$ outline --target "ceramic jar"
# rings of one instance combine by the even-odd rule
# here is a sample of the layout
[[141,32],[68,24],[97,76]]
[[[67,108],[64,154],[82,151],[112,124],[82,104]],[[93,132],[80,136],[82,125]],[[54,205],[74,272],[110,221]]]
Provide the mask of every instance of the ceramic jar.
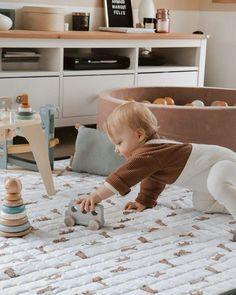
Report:
[[12,26],[13,23],[11,19],[8,17],[2,14],[0,14],[0,30],[4,31],[9,30]]
[[156,32],[159,33],[169,33],[170,31],[170,23],[169,14],[169,10],[164,8],[160,8],[162,9],[158,9],[156,15],[157,22],[156,23]]

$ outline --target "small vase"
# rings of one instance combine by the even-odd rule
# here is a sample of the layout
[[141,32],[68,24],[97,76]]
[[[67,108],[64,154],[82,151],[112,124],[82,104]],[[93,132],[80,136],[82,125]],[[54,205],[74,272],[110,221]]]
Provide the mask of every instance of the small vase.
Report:
[[156,10],[155,7],[153,0],[141,0],[138,9],[138,16],[140,24],[144,25],[143,24],[143,19],[146,18],[153,18],[157,17],[155,15]]
[[9,30],[12,26],[13,22],[12,24],[12,20],[8,17],[0,13],[0,30],[4,31]]

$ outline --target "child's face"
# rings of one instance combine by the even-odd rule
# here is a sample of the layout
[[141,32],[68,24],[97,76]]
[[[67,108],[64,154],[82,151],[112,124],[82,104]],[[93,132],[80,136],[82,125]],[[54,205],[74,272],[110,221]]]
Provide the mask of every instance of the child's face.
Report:
[[145,137],[145,133],[143,129],[138,129],[134,131],[128,127],[127,128],[113,132],[113,138],[109,137],[110,141],[115,145],[115,152],[119,155],[125,157],[126,159],[130,157],[135,150],[136,149],[141,145],[143,144]]

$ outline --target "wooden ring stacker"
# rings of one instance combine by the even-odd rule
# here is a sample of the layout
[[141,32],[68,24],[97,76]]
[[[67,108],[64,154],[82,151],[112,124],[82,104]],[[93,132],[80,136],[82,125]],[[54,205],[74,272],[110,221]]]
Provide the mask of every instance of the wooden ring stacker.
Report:
[[32,228],[31,225],[29,228],[24,231],[18,232],[13,233],[3,232],[0,231],[0,236],[5,237],[20,237],[25,235],[31,232]]
[[12,233],[16,233],[21,232],[26,230],[31,226],[28,220],[27,222],[21,225],[15,226],[10,226],[0,225],[0,231],[3,232]]
[[25,211],[25,206],[23,203],[22,205],[11,207],[4,205],[1,207],[2,212],[9,214],[17,214],[21,213]]
[[5,200],[10,201],[17,201],[21,199],[21,194],[16,193],[12,194],[10,193],[6,193],[6,194],[4,198]]
[[15,207],[23,204],[23,200],[21,199],[17,201],[12,201],[4,200],[4,202],[3,203],[9,207]]
[[12,220],[1,218],[0,219],[0,224],[7,226],[16,226],[24,224],[28,221],[28,219],[26,215],[25,217],[17,219]]
[[1,211],[0,213],[0,217],[2,217],[2,218],[11,220],[23,218],[23,217],[27,216],[26,211],[20,213],[12,214],[8,214]]

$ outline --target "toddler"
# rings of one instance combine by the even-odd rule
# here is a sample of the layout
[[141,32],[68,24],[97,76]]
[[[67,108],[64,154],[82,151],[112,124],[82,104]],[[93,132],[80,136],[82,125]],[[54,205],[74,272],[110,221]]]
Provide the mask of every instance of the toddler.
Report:
[[165,139],[161,139],[158,135],[158,125],[156,117],[144,104],[135,102],[128,102],[117,107],[109,116],[107,120],[104,124],[104,129],[110,140],[115,146],[115,152],[126,158],[126,162],[107,177],[103,185],[89,195],[84,196],[76,201],[80,206],[81,210],[90,211],[94,210],[95,205],[115,194],[125,195],[130,192],[130,188],[140,182],[140,190],[135,200],[126,204],[124,209],[142,211],[146,208],[153,208],[157,203],[157,199],[167,184],[171,184],[189,189],[193,191],[193,205],[195,209],[210,213],[230,213],[236,220],[236,155],[233,151],[226,148],[215,145],[181,143]]

